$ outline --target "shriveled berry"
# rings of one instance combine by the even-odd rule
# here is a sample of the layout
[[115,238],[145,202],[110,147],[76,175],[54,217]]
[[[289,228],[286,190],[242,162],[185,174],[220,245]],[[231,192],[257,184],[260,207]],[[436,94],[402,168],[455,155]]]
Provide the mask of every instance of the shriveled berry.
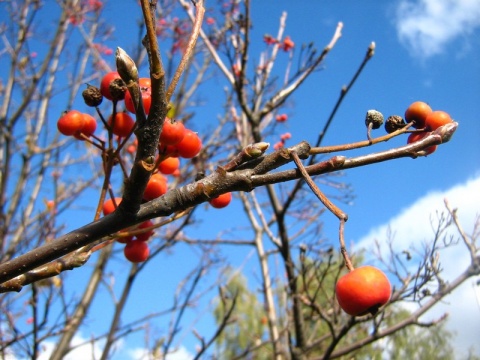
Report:
[[124,82],[121,78],[117,78],[117,79],[112,80],[109,85],[109,93],[111,94],[112,100],[119,101],[124,100],[127,90],[126,86]]
[[388,117],[385,123],[385,129],[387,133],[391,133],[404,127],[406,124],[404,120],[401,116],[397,115],[393,115]]
[[86,105],[91,107],[95,107],[99,106],[102,102],[103,100],[103,96],[101,93],[100,89],[94,86],[90,85],[88,85],[87,89],[85,89],[82,93],[83,98]]
[[378,129],[383,124],[384,120],[383,114],[380,112],[376,110],[368,110],[366,115],[365,122],[365,123],[367,127],[371,126],[372,129]]

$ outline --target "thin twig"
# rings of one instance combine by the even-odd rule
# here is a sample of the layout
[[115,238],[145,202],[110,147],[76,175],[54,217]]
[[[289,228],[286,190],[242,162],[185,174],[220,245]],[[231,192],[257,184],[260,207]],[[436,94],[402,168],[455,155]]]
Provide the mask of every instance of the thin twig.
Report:
[[455,225],[462,239],[470,254],[472,264],[478,261],[476,255],[476,254],[478,250],[473,241],[470,241],[468,237],[460,223],[457,216],[457,209],[452,209],[447,199],[444,199],[444,203],[447,209],[450,214]]
[[341,252],[343,257],[345,261],[346,267],[351,271],[354,269],[351,261],[348,255],[345,244],[344,237],[344,227],[345,223],[348,219],[348,216],[339,208],[330,201],[323,193],[318,187],[312,179],[306,170],[300,159],[295,151],[291,152],[292,157],[304,180],[317,197],[327,208],[331,212],[340,220],[339,235],[339,239],[341,247]]
[[325,58],[326,56],[332,49],[341,36],[341,32],[344,24],[340,21],[337,25],[335,32],[329,44],[324,48],[322,52],[309,68],[308,68],[293,82],[289,86],[285,88],[280,91],[269,100],[262,111],[262,115],[265,115],[273,109],[279,106],[286,100],[288,96],[292,94],[303,82],[317,67]]
[[[234,76],[222,60],[216,50],[214,46],[209,39],[207,34],[200,28],[199,34],[211,55],[214,61],[226,77],[230,84],[234,84],[235,80]],[[195,23],[196,17],[193,12],[189,1],[185,0],[178,0],[182,6],[186,11],[192,22]]]
[[374,41],[369,46],[367,50],[366,54],[362,62],[354,75],[347,86],[342,87],[340,95],[324,127],[317,140],[315,147],[320,146],[328,130],[328,129],[332,122],[335,115],[343,100],[351,88],[354,84],[361,73],[365,66],[368,62],[373,56],[375,51],[376,46]]
[[166,92],[166,98],[169,102],[174,92],[179,80],[192,56],[201,28],[205,11],[203,3],[203,0],[199,0],[195,2],[196,13],[192,31],[184,53],[180,62],[180,63]]
[[346,144],[336,145],[332,146],[314,147],[311,148],[310,153],[312,155],[322,154],[343,151],[351,150],[365,147],[388,141],[393,138],[402,134],[409,132],[408,130],[414,123],[409,123],[404,127],[391,133],[375,138],[370,138],[367,140]]
[[308,185],[317,197],[327,208],[331,212],[340,220],[347,221],[348,217],[342,210],[335,205],[325,196],[314,182],[306,170],[300,159],[295,151],[291,151],[290,153],[292,157],[304,180]]

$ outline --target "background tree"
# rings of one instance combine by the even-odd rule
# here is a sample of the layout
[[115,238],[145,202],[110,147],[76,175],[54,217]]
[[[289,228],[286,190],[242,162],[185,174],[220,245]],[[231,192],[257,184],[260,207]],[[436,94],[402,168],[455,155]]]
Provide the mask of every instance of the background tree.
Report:
[[[118,345],[140,333],[148,357],[162,358],[177,351],[187,333],[197,338],[196,358],[337,358],[354,354],[365,357],[391,349],[392,357],[409,352],[401,343],[412,333],[431,350],[446,333],[441,329],[429,330],[439,322],[423,323],[419,317],[457,287],[480,272],[476,228],[468,236],[447,203],[444,216],[434,227],[433,238],[420,253],[402,258],[391,242],[387,258],[378,256],[394,285],[391,301],[378,314],[354,317],[344,314],[335,299],[334,285],[343,273],[347,258],[343,232],[347,216],[336,204],[350,200],[350,189],[337,178],[338,172],[405,157],[415,158],[450,139],[458,124],[452,121],[409,145],[347,157],[349,150],[378,145],[412,130],[416,123],[403,124],[386,135],[375,137],[371,126],[356,141],[336,146],[322,146],[340,105],[375,52],[375,43],[368,44],[349,83],[343,88],[327,122],[315,130],[320,134],[315,142],[291,144],[291,134],[278,129],[289,117],[283,111],[308,78],[320,68],[341,37],[343,24],[338,23],[326,45],[317,50],[313,45],[301,46],[285,34],[286,12],[281,18],[277,34],[263,37],[267,49],[256,58],[251,53],[251,2],[226,2],[204,19],[204,2],[143,1],[138,41],[126,50],[106,48],[102,42],[113,35],[100,1],[66,1],[44,4],[35,1],[11,2],[2,5],[10,17],[3,28],[2,72],[0,214],[1,264],[1,355],[37,358],[49,343],[56,343],[50,358],[60,359],[81,346],[103,359],[119,357]],[[226,193],[233,193],[242,211],[234,214],[239,226],[214,238],[201,238],[195,231],[201,225],[203,205]],[[471,257],[471,263],[454,281],[444,281],[437,253],[442,247],[454,245],[446,231],[456,227],[456,237]],[[203,145],[192,157],[179,148],[171,150],[159,141],[167,126],[166,114],[199,133]],[[202,102],[202,92],[211,77],[225,85],[223,102],[212,105],[224,110],[217,122],[202,127],[194,112]],[[242,253],[246,247],[258,258],[258,293],[249,290],[238,269],[226,271],[226,247]],[[98,129],[90,135],[83,126],[71,136],[59,135],[56,124],[63,109],[76,109],[96,117]],[[172,157],[171,151],[179,153],[181,166],[165,180],[155,181],[155,189],[165,185],[166,193],[151,200],[145,193],[161,160]],[[94,101],[98,93],[85,83],[99,87],[115,52],[116,69],[123,81],[112,88],[113,100]],[[148,239],[149,255],[144,261],[129,263],[123,250],[144,235]],[[213,301],[215,328],[199,332],[191,316]],[[318,219],[327,211],[335,215],[339,224],[339,239],[321,240],[322,224]],[[121,97],[132,97],[134,127],[121,132],[118,118],[128,102]],[[158,268],[168,259],[189,259],[182,274],[158,273]],[[155,279],[181,276],[175,292],[167,295]],[[138,292],[160,303],[154,312],[131,312],[148,300]],[[90,314],[101,307],[102,323],[90,329]],[[327,198],[316,184],[341,190]],[[407,301],[418,303],[418,309],[407,313],[400,305]],[[77,101],[84,90],[91,109]],[[86,330],[92,337],[83,343],[75,341]],[[143,92],[151,92],[151,105],[142,99]],[[39,52],[32,52],[38,42],[48,45]],[[117,198],[108,215],[104,204]],[[410,260],[419,263],[414,272],[406,263]],[[212,216],[221,218],[231,205]],[[267,138],[279,140],[268,149]],[[54,17],[45,27],[46,13]],[[445,344],[445,357],[452,354]],[[353,256],[356,266],[362,257]],[[74,273],[83,279],[74,281]]]

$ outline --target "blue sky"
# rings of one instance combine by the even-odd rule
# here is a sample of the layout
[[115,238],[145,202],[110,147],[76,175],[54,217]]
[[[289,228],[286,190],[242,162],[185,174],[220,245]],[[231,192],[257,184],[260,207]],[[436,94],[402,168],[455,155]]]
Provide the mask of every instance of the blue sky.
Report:
[[[460,125],[452,141],[442,146],[428,158],[405,159],[352,170],[345,174],[344,180],[352,185],[356,197],[351,205],[340,205],[350,215],[346,230],[347,241],[357,247],[364,247],[383,233],[388,224],[398,231],[399,247],[431,238],[429,216],[437,210],[443,210],[442,197],[449,196],[453,206],[458,206],[467,229],[472,229],[475,214],[479,213],[480,139],[480,3],[473,1],[366,1],[362,2],[346,1],[328,2],[254,1],[252,9],[253,25],[251,58],[257,60],[264,49],[261,39],[264,33],[276,34],[282,12],[287,11],[285,35],[290,35],[297,45],[313,41],[319,50],[328,43],[338,22],[343,21],[343,35],[325,61],[323,70],[316,73],[306,82],[284,110],[290,115],[284,129],[293,135],[291,144],[302,140],[315,141],[318,131],[328,117],[342,86],[347,84],[360,63],[370,42],[376,42],[375,55],[345,99],[323,145],[337,144],[364,139],[365,132],[363,120],[366,111],[374,107],[386,115],[402,114],[411,102],[421,100],[428,102],[433,108],[449,112]],[[458,292],[457,297],[431,312],[430,319],[445,311],[450,313],[449,327],[458,332],[457,349],[465,349],[475,343],[475,334],[480,333],[480,295],[469,282]],[[451,277],[468,259],[445,255],[446,274]],[[325,215],[325,233],[332,238],[336,238],[337,224],[333,217]],[[379,146],[383,149],[403,145],[406,139],[400,138]],[[198,109],[199,118],[215,116],[207,109]],[[397,219],[405,215],[416,232]],[[353,154],[368,153],[370,149],[364,149]],[[474,318],[467,327],[463,320]],[[424,218],[418,216],[419,205]],[[239,265],[243,259],[232,260]],[[460,187],[464,192],[454,192]],[[460,298],[463,305],[457,307]]]
[[[342,179],[352,185],[356,197],[351,204],[340,205],[349,216],[346,232],[347,243],[357,248],[370,246],[373,239],[381,238],[389,225],[398,230],[397,239],[402,246],[431,237],[429,216],[438,209],[442,210],[442,198],[450,196],[453,206],[458,206],[468,232],[472,228],[475,214],[479,214],[480,172],[480,2],[473,0],[368,1],[311,1],[263,0],[252,2],[252,61],[258,60],[265,47],[261,39],[265,33],[276,34],[282,11],[287,11],[286,35],[290,36],[299,48],[300,44],[313,41],[319,50],[328,43],[339,21],[344,22],[342,37],[328,56],[321,71],[316,72],[284,108],[290,119],[282,126],[293,135],[288,145],[304,140],[313,142],[330,113],[343,85],[347,84],[362,60],[368,46],[373,40],[376,44],[375,54],[344,101],[325,139],[324,146],[365,139],[364,115],[368,109],[377,109],[386,116],[403,113],[411,102],[421,100],[428,102],[435,109],[448,111],[460,125],[453,139],[427,158],[405,159],[347,171]],[[168,275],[161,288],[152,289],[147,281],[140,279],[136,285],[138,296],[131,301],[154,306],[143,297],[148,293],[153,303],[162,299],[160,291],[168,292],[176,287],[176,275],[180,280],[183,268],[197,256],[194,251],[185,247],[170,258],[164,256],[155,274]],[[480,334],[480,294],[468,283],[444,311],[451,312],[451,328],[461,332],[467,314],[469,334]],[[129,26],[135,27],[140,11],[134,1],[108,2],[104,11],[115,25],[115,39],[105,44],[113,48],[120,46],[128,50],[136,34]],[[209,210],[204,212],[206,219],[196,228],[203,234],[213,234],[222,231],[215,220],[218,213]],[[216,119],[223,101],[222,97],[217,110],[212,106],[198,108],[193,124],[201,132],[203,119]],[[468,259],[446,255],[447,273],[452,276]],[[381,144],[376,150],[364,149],[351,153],[357,155],[403,145],[407,137]],[[325,235],[335,239],[338,225],[333,216],[325,215]],[[222,215],[222,225],[236,227],[234,212],[238,204]],[[214,87],[221,89],[220,79],[204,97],[211,103],[219,96]],[[467,334],[457,344],[461,350],[474,343],[475,339]],[[109,311],[100,307],[93,309],[91,320]],[[246,261],[245,269],[255,268],[255,260],[253,256]],[[232,257],[232,264],[245,264],[243,257]],[[455,306],[459,298],[465,300],[466,307]],[[124,350],[138,347],[131,344],[122,344]],[[139,14],[126,20],[124,13]],[[193,349],[194,341],[189,337],[188,348]],[[71,274],[72,278],[86,278],[80,274]],[[113,57],[106,60],[113,66]],[[418,213],[426,216],[422,222]],[[212,0],[207,6],[216,6]],[[374,135],[383,133],[381,128]],[[168,307],[167,301],[161,308]],[[282,73],[281,62],[278,71]]]

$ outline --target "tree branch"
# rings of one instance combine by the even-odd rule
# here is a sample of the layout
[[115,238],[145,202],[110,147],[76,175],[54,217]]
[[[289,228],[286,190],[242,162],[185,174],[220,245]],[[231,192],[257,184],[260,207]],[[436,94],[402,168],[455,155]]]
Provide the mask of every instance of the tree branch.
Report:
[[[194,206],[226,192],[237,191],[250,191],[256,187],[300,178],[302,173],[297,169],[281,171],[276,173],[268,174],[271,170],[293,161],[288,152],[296,151],[300,158],[308,154],[310,147],[305,141],[287,150],[282,149],[255,161],[253,169],[241,169],[231,172],[226,172],[220,169],[201,180],[169,191],[164,195],[141,206],[138,212],[134,214],[125,212],[120,204],[119,208],[113,213],[107,216],[78,229],[36,249],[0,265],[0,283],[3,283],[82,247],[125,228],[149,219],[162,216],[169,216],[174,213]],[[451,123],[441,127],[431,134],[420,141],[395,149],[349,159],[339,156],[317,164],[305,167],[308,174],[317,175],[340,170],[358,167],[404,157],[414,157],[426,147],[448,141],[457,128],[458,123]],[[9,291],[17,289],[23,281],[19,278],[14,282],[18,285],[3,289]]]

